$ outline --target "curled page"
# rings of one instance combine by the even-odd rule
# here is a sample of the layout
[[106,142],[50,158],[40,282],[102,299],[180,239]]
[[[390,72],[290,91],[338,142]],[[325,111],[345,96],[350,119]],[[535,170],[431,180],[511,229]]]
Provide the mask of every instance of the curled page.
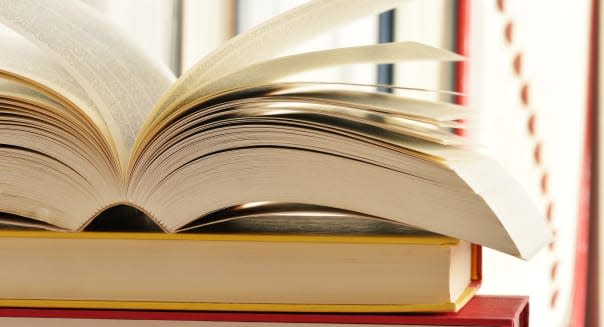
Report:
[[[107,129],[108,126],[119,126],[114,122],[107,123],[94,103],[89,97],[86,91],[59,65],[50,59],[47,54],[23,38],[8,36],[0,37],[0,76],[5,75],[10,78],[14,78],[43,90],[47,94],[51,93],[56,100],[60,100],[83,111],[102,133],[108,141],[112,141],[113,137]],[[105,117],[109,120],[113,117]]]
[[224,90],[234,89],[245,86],[255,86],[262,83],[271,82],[287,76],[311,70],[338,65],[365,63],[382,63],[413,60],[448,61],[462,60],[463,57],[448,51],[413,42],[393,43],[334,49],[298,54],[265,61],[249,66],[225,76],[212,83],[196,88],[183,102],[190,103],[205,96]]
[[50,2],[30,0],[15,1],[11,0],[0,0],[0,21],[14,30],[43,50],[48,52],[81,86],[85,90],[107,122],[116,121],[119,125],[108,126],[121,149],[120,158],[124,167],[135,138],[148,112],[174,79],[173,75],[163,66],[153,61],[141,50],[137,48],[114,27],[91,8],[79,1],[73,0],[54,1]]
[[171,109],[183,103],[184,98],[190,94],[194,88],[201,87],[208,85],[219,78],[249,65],[272,58],[280,53],[316,36],[321,33],[358,18],[373,15],[394,7],[401,1],[397,0],[316,0],[295,8],[268,21],[234,38],[227,43],[210,54],[180,77],[155,107],[146,125],[156,122],[169,113]]
[[[491,236],[490,242],[502,242],[497,246],[488,246],[494,249],[524,259],[531,258],[548,243],[552,241],[552,231],[548,226],[532,200],[521,185],[495,160],[486,156],[476,155],[472,161],[453,161],[448,163],[449,167],[460,177],[464,180],[471,189],[483,199],[493,213],[493,221],[484,222],[495,227],[500,227],[504,230],[496,235]],[[480,229],[470,227],[465,233],[480,234]],[[475,238],[462,238],[474,242]],[[473,235],[477,239],[483,235]],[[477,245],[483,243],[476,241]]]
[[[298,97],[308,97],[325,101],[330,101],[339,104],[343,103],[352,107],[361,108],[363,107],[374,112],[386,114],[413,118],[419,121],[426,121],[438,126],[462,128],[466,125],[460,122],[453,122],[454,120],[465,119],[470,119],[475,115],[475,111],[458,105],[444,102],[436,102],[395,95],[379,92],[361,92],[354,89],[355,85],[351,85],[347,90],[338,89],[320,90],[322,89],[303,91],[291,90],[276,91],[275,95],[293,96]],[[274,84],[279,85],[301,86],[306,85],[306,83],[289,83],[285,84]],[[323,86],[322,83],[317,83],[318,86]]]

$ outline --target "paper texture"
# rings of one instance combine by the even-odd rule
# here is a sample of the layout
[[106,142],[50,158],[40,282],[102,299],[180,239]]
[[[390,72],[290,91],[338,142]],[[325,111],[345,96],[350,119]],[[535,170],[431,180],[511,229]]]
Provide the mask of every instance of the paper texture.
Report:
[[364,63],[388,63],[402,61],[428,61],[432,62],[460,60],[464,58],[448,51],[412,42],[401,42],[384,44],[335,49],[305,53],[268,60],[244,68],[230,74],[226,75],[203,87],[198,87],[185,98],[184,103],[191,103],[206,96],[223,90],[227,90],[239,87],[255,85],[262,83],[271,82],[290,75],[321,68],[342,65]]
[[220,48],[214,51],[182,75],[158,103],[146,124],[150,124],[169,114],[170,110],[182,104],[181,102],[194,88],[201,87],[209,84],[218,78],[251,64],[268,59],[309,39],[327,30],[355,19],[384,11],[395,6],[400,1],[394,0],[321,0],[310,2],[276,17],[234,38]]
[[111,120],[111,124],[107,123],[99,110],[83,88],[59,65],[49,58],[48,54],[20,37],[0,36],[0,71],[0,75],[17,79],[24,83],[34,87],[58,100],[62,100],[63,104],[76,110],[82,111],[94,124],[104,136],[108,144],[112,146],[115,154],[117,154],[112,135],[108,128],[109,125],[119,127],[112,117],[105,117]]
[[[121,198],[122,189],[115,154],[107,144],[107,141],[85,114],[64,106],[32,88],[27,84],[20,84],[11,80],[0,79],[0,149],[2,153],[0,176],[0,206],[2,212],[15,214],[22,217],[13,216],[6,220],[4,214],[0,219],[5,223],[23,224],[51,229],[60,227],[73,230],[78,228],[86,217],[90,217],[98,208]],[[30,221],[37,218],[40,222]]]
[[51,55],[86,92],[108,124],[118,146],[122,165],[125,166],[131,148],[145,118],[154,104],[175,78],[166,68],[152,61],[130,41],[122,37],[119,31],[100,17],[93,9],[76,0],[52,2],[0,0],[0,22],[4,23]]

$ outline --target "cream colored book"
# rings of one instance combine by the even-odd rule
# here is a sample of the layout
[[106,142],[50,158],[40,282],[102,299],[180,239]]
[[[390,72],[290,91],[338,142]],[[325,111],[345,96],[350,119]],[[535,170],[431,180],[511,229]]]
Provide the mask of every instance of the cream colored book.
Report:
[[[472,119],[472,111],[452,104],[375,92],[375,85],[313,81],[282,81],[287,77],[311,70],[350,64],[425,61],[453,61],[463,59],[454,53],[412,42],[403,42],[332,49],[283,56],[279,54],[338,25],[395,7],[399,1],[332,0],[310,2],[276,17],[235,38],[204,58],[176,80],[164,67],[153,62],[94,11],[78,1],[45,2],[0,0],[0,20],[20,36],[0,38],[0,210],[5,231],[0,232],[0,256],[10,264],[0,272],[1,306],[304,311],[455,311],[474,294],[480,275],[478,244],[521,258],[529,258],[550,240],[549,230],[525,191],[494,161],[450,130],[465,127],[459,120]],[[102,212],[124,205],[139,209],[166,233],[113,233],[83,232]],[[18,231],[29,227],[54,231]]]
[[117,309],[335,312],[380,312],[457,311],[473,297],[480,283],[479,248],[467,242],[373,218],[335,211],[308,210],[297,212],[290,209],[285,213],[238,212],[238,218],[196,229],[194,233],[151,233],[95,232],[67,233],[13,230],[0,231],[0,254],[8,264],[0,272],[0,307],[112,308]]

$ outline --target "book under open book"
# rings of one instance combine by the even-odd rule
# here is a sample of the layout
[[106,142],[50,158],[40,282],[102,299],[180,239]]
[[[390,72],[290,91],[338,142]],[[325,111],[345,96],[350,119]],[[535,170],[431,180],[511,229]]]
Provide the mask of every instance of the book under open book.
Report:
[[528,327],[529,308],[528,297],[506,296],[475,296],[463,309],[456,313],[424,314],[314,314],[223,312],[159,311],[139,310],[108,310],[0,308],[0,322],[16,327],[25,326],[31,327],[38,326],[52,327],[56,326],[67,327],[93,323],[97,327],[108,326],[183,327],[231,327],[256,326],[260,325],[268,327],[296,327],[305,326],[342,327],[347,325],[379,327],[394,326],[422,327],[437,326],[455,326]]
[[[292,206],[318,209],[322,216],[334,216],[342,221],[328,238],[287,235],[276,229],[243,235],[230,231],[213,240],[211,231],[195,236],[96,234],[3,232],[1,251],[10,250],[10,259],[34,267],[25,275],[5,268],[0,279],[3,286],[13,285],[14,292],[4,292],[2,297],[44,300],[59,290],[65,300],[118,300],[141,304],[152,299],[169,302],[265,303],[359,305],[358,295],[375,287],[377,296],[364,304],[454,303],[468,293],[472,283],[472,242],[528,259],[548,241],[550,232],[522,188],[495,162],[450,131],[464,126],[457,120],[470,118],[471,111],[454,105],[374,92],[375,86],[316,82],[284,82],[280,79],[304,71],[345,64],[394,62],[410,60],[452,61],[462,59],[454,53],[415,43],[407,42],[335,49],[278,57],[279,53],[342,23],[391,8],[397,1],[383,0],[314,1],[279,16],[235,38],[205,58],[176,81],[166,69],[152,62],[88,7],[76,1],[46,2],[0,0],[0,21],[24,37],[1,38],[0,73],[0,211],[5,213],[3,224],[80,232],[105,209],[124,204],[140,209],[168,233],[179,232],[219,220],[240,220],[239,224],[277,217],[300,223],[305,214],[286,215]],[[205,283],[197,290],[176,271],[166,271],[172,283],[151,291],[147,288],[159,274],[157,266],[138,265],[140,281],[112,284],[121,260],[150,259],[162,253],[175,259],[174,268],[189,261],[190,277],[196,270]],[[350,273],[351,279],[346,279],[347,260],[371,260],[367,274],[375,268],[394,267],[382,281],[401,281],[400,271],[407,271],[404,289],[426,276],[404,264],[425,265],[425,272],[440,276],[442,284],[422,285],[406,299],[391,297],[389,283],[358,284],[367,275]],[[88,290],[74,281],[61,284],[37,275],[49,262],[31,259],[41,255],[55,255],[54,272],[65,273],[76,266],[84,276],[94,267],[103,278],[91,299],[68,290]],[[278,275],[262,273],[290,254],[334,263],[327,278],[319,279],[325,266],[309,259],[283,275],[282,284],[263,297],[252,289],[279,282]],[[386,236],[376,233],[355,233],[355,225],[368,219],[374,224],[389,223],[413,226],[415,231]],[[251,266],[238,267],[237,258],[248,257],[259,266],[245,287],[235,281]],[[205,267],[221,264],[238,272],[231,276]],[[332,284],[321,297],[303,293]],[[20,286],[42,277],[26,296]],[[101,254],[109,248],[122,253],[111,260]],[[179,282],[184,288],[180,295],[165,295]],[[264,206],[270,211],[249,215],[249,208]],[[210,285],[218,280],[222,290],[213,294]],[[186,289],[196,290],[201,297],[187,297]],[[282,236],[276,246],[266,234]],[[188,255],[200,255],[198,265]],[[347,293],[347,284],[360,286]],[[432,290],[425,298],[420,288]],[[261,269],[263,259],[273,263]],[[228,219],[215,213],[226,210]],[[296,284],[302,275],[309,277]]]

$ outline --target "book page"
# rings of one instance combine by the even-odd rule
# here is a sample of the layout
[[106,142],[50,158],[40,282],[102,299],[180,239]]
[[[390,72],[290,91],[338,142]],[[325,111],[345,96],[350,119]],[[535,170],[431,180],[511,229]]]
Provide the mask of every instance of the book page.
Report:
[[[444,127],[451,127],[464,128],[463,122],[453,122],[451,121],[462,119],[470,119],[475,115],[475,111],[459,105],[443,102],[434,102],[402,96],[396,96],[388,93],[376,92],[362,92],[360,87],[352,85],[347,85],[347,89],[342,88],[338,89],[331,85],[329,89],[319,89],[300,92],[294,89],[290,91],[293,87],[302,87],[308,85],[305,83],[289,83],[292,87],[283,91],[272,93],[277,96],[284,95],[297,97],[302,96],[332,102],[339,104],[344,103],[350,106],[357,107],[365,107],[373,112],[378,112],[386,114],[391,114],[395,116],[411,118]],[[439,94],[434,92],[422,92],[429,94]],[[274,85],[286,85],[281,82]],[[321,83],[316,83],[317,86],[324,85]]]
[[183,104],[184,98],[196,88],[205,86],[210,84],[219,78],[251,64],[271,58],[280,53],[316,36],[325,31],[355,19],[375,14],[390,9],[400,2],[396,0],[316,0],[296,8],[274,18],[234,38],[223,46],[213,52],[181,76],[175,84],[167,91],[151,113],[145,127],[153,124],[169,114],[171,110]]
[[118,123],[109,127],[119,145],[121,162],[125,166],[128,155],[137,134],[147,114],[157,100],[173,81],[174,77],[166,68],[148,58],[143,52],[122,36],[120,32],[91,8],[77,0],[52,2],[0,0],[0,21],[8,26],[32,42],[41,49],[48,52],[81,86],[99,110],[102,116],[108,124]]
[[[83,113],[74,110],[33,89],[30,85],[0,78],[0,135],[2,156],[0,174],[1,193],[0,202],[2,225],[35,227],[54,230],[75,230],[93,216],[102,208],[119,201],[123,198],[120,181],[121,177],[115,154],[106,143],[105,138]],[[7,219],[9,213],[14,215]]]
[[428,60],[431,62],[460,60],[464,58],[448,51],[413,42],[401,42],[395,43],[382,44],[325,50],[305,53],[268,60],[249,66],[218,79],[213,83],[198,87],[185,98],[184,103],[191,103],[207,95],[238,87],[255,85],[265,82],[274,81],[287,76],[311,70],[338,65],[365,63],[385,63],[401,61],[424,61]]
[[[45,93],[69,107],[75,107],[85,113],[106,138],[108,144],[112,146],[116,156],[117,147],[107,126],[118,126],[110,116],[106,118],[113,120],[109,124],[102,116],[100,111],[81,86],[64,69],[49,58],[47,54],[23,38],[7,36],[0,36],[0,76],[4,75],[8,78],[20,80]],[[30,94],[37,94],[36,91]]]

